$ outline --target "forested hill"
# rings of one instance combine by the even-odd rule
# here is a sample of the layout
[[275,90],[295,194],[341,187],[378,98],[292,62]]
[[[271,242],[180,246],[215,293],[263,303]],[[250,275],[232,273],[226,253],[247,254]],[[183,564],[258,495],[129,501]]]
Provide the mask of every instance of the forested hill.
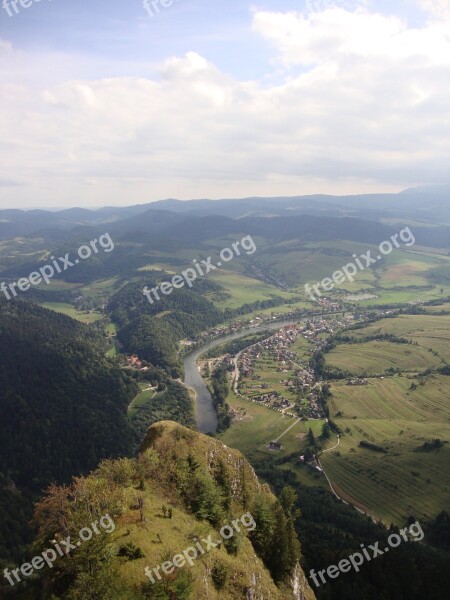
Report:
[[[0,507],[13,506],[21,499],[15,495],[23,492],[26,498],[39,493],[51,482],[67,482],[74,475],[86,472],[97,466],[101,459],[115,457],[130,453],[132,439],[126,412],[127,406],[136,393],[136,387],[121,370],[104,358],[96,332],[70,318],[22,301],[8,302],[0,299],[0,419],[2,430],[0,450]],[[4,531],[0,531],[0,560],[11,541]]]
[[[64,488],[54,486],[36,508],[35,517],[40,529],[35,548],[46,548],[56,531],[64,531],[76,540],[82,527],[106,514],[114,525],[73,551],[70,556],[59,557],[51,569],[45,569],[37,576],[17,585],[12,594],[21,600],[35,600],[43,598],[130,600],[234,600],[244,598],[258,600],[314,600],[314,595],[299,564],[300,545],[293,527],[299,515],[293,508],[296,498],[290,487],[283,490],[278,501],[259,480],[241,453],[226,446],[221,442],[172,422],[164,421],[150,427],[138,458],[105,461],[89,477],[77,479],[71,486]],[[187,561],[151,582],[145,571],[165,563],[184,548],[190,548],[194,546],[202,550],[189,565]],[[207,538],[214,544],[205,546]],[[224,525],[229,530],[222,535]]]
[[[142,292],[144,285],[152,286],[164,279],[164,274],[150,274],[146,278],[128,284],[115,294],[110,301],[108,307],[113,320],[121,326],[118,336],[127,351],[138,354],[140,357],[165,370],[173,377],[181,376],[178,355],[178,341],[183,338],[193,336],[206,329],[215,325],[223,320],[224,316],[203,294],[220,289],[215,283],[206,279],[198,281],[195,290],[183,289],[175,290],[169,297],[162,297],[160,301],[151,305]],[[158,318],[158,313],[162,313],[164,317]]]

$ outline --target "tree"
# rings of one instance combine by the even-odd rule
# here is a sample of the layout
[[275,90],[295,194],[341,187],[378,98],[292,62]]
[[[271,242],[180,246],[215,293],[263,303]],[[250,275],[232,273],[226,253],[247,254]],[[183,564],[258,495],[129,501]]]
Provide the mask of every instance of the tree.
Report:
[[220,493],[215,484],[211,476],[208,472],[198,472],[192,478],[188,490],[187,499],[191,509],[197,518],[206,520],[213,525],[217,525],[220,521],[223,515],[223,511],[221,503]]
[[232,496],[232,491],[231,482],[226,465],[222,459],[220,459],[214,475],[216,481],[221,490],[223,499],[222,498],[222,503],[225,511],[229,510],[231,506]]
[[300,515],[300,511],[296,507],[298,498],[295,490],[291,485],[283,488],[280,495],[280,501],[275,504],[274,511],[275,516],[272,543],[273,551],[270,556],[269,565],[272,575],[276,581],[280,581],[284,580],[291,575],[300,558],[300,545],[295,528],[295,522]]
[[253,531],[249,533],[249,537],[257,553],[266,565],[269,563],[270,556],[272,552],[272,544],[275,522],[272,506],[266,496],[258,496],[254,501],[251,512],[256,523],[256,527]]
[[311,428],[309,428],[308,435],[307,437],[309,446],[315,447],[316,445],[316,440],[313,432]]
[[321,437],[323,440],[327,440],[330,439],[331,435],[330,428],[328,424],[329,423],[324,423],[322,427],[322,432]]
[[138,499],[138,505],[140,516],[140,521],[143,522],[145,521],[144,510],[144,499],[141,495]]

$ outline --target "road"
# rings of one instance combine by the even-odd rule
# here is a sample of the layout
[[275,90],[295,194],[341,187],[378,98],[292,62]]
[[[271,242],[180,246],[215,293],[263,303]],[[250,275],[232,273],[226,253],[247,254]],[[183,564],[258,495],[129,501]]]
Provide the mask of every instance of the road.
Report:
[[328,449],[323,451],[323,453],[325,453],[333,450],[337,447],[339,446],[340,442],[340,437],[341,436],[337,435],[337,440],[338,438],[337,444],[331,448]]
[[299,418],[291,425],[275,440],[270,440],[276,442],[277,442],[285,435],[295,426],[299,423],[301,419]]

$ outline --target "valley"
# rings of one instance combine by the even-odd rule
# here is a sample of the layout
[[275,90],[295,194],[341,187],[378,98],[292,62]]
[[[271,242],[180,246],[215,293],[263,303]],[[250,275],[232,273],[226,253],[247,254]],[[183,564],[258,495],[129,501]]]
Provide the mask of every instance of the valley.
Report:
[[[376,249],[375,236],[389,235],[385,225],[374,224],[360,232],[335,219],[320,218],[303,240],[297,231],[306,225],[299,219],[288,227],[284,218],[271,217],[270,229],[261,218],[189,217],[190,229],[182,229],[183,215],[157,239],[121,226],[120,218],[115,224],[115,251],[53,280],[49,286],[39,286],[17,301],[25,309],[39,304],[49,322],[58,317],[81,328],[77,335],[89,337],[93,348],[126,382],[120,396],[121,413],[127,424],[127,457],[138,452],[150,426],[171,421],[207,435],[243,453],[261,479],[279,495],[287,485],[296,491],[301,516],[295,526],[303,547],[302,563],[305,569],[327,559],[329,527],[333,527],[333,539],[347,538],[334,552],[341,558],[361,538],[367,542],[384,535],[388,527],[402,527],[412,518],[420,520],[427,532],[431,552],[442,552],[434,530],[450,504],[450,430],[449,385],[450,297],[449,258],[442,248],[422,245],[392,253],[373,268],[340,285],[315,302],[307,294],[303,285],[324,279],[367,248]],[[191,288],[179,289],[152,304],[142,295],[143,285],[154,286],[189,267],[195,258],[215,254],[249,231],[255,236],[256,256],[246,256],[199,280]],[[28,243],[22,256],[20,239],[6,241],[0,250],[4,281],[16,279],[39,266],[30,261],[30,250],[43,261],[47,260],[55,240],[43,237]],[[133,529],[134,544],[147,546],[138,529]],[[83,475],[93,464],[92,458],[75,471]],[[87,238],[95,233],[81,232],[70,243]],[[330,240],[330,227],[346,237]],[[149,499],[149,510],[156,512],[158,500]],[[86,413],[79,427],[90,422]],[[124,569],[125,579],[135,570]],[[370,237],[369,244],[360,240],[363,235]],[[167,216],[159,216],[159,229]],[[10,498],[6,510],[14,511]],[[419,560],[431,561],[431,554]]]

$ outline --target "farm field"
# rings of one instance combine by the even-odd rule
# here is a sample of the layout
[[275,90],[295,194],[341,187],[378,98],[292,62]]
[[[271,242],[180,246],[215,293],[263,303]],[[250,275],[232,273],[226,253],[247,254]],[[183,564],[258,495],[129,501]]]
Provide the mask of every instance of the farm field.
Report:
[[[390,302],[408,302],[422,296],[429,298],[440,298],[441,288],[450,290],[443,275],[450,269],[450,257],[442,253],[434,253],[427,249],[401,247],[383,258],[370,268],[358,272],[353,282],[347,281],[335,289],[351,292],[370,291],[377,294],[380,298],[364,301],[364,305],[375,305]],[[303,284],[319,282],[353,260],[353,254],[359,255],[370,250],[374,257],[379,255],[378,246],[340,240],[336,241],[310,243],[291,241],[278,244],[268,252],[262,252],[261,263],[268,273],[275,273],[293,289],[304,295]]]
[[442,366],[442,360],[424,348],[414,345],[393,343],[384,341],[378,342],[374,341],[360,344],[342,344],[325,355],[327,365],[360,376],[371,376],[384,374],[389,368],[397,368],[408,372],[420,371],[432,367]]
[[[398,304],[443,298],[450,293],[449,277],[450,267],[450,257],[440,251],[432,252],[428,249],[418,247],[410,248],[403,247],[388,255],[371,267],[357,273],[354,281],[346,281],[329,293],[329,297],[337,299],[336,291],[354,293],[370,293],[378,297],[355,302],[357,306],[372,307],[388,304]],[[340,241],[313,243],[285,242],[276,246],[277,251],[268,256],[263,256],[262,260],[268,271],[278,273],[293,290],[305,297],[304,284],[319,282],[326,277],[331,277],[333,272],[339,270],[348,263],[354,260],[353,254],[362,254],[370,249],[374,258],[379,252],[378,247],[340,240]]]
[[[349,335],[360,338],[386,333],[410,339],[418,344],[400,344],[383,341],[358,344],[342,344],[326,355],[327,363],[360,375],[364,372],[379,375],[389,368],[401,368],[401,375],[368,378],[368,385],[350,386],[344,381],[330,381],[333,398],[330,403],[331,416],[344,432],[339,447],[321,455],[321,462],[337,493],[345,500],[386,523],[404,524],[410,514],[426,523],[450,506],[450,446],[447,442],[438,450],[418,451],[424,443],[439,439],[450,443],[450,403],[448,399],[449,379],[443,375],[416,376],[427,368],[443,366],[442,358],[448,351],[447,333],[450,329],[450,316],[428,315],[402,315],[370,324],[362,329],[348,331]],[[242,450],[254,464],[261,464],[271,453],[275,459],[305,449],[306,441],[302,438],[311,426],[316,437],[320,437],[322,421],[300,422],[282,438],[283,450],[272,454],[265,446],[270,439],[276,439],[287,422],[277,413],[232,395],[227,399],[231,406],[246,416],[235,422],[221,438],[225,443]],[[292,459],[285,463],[277,464],[276,469],[294,471],[299,482],[309,485],[327,487],[326,478]],[[265,362],[264,353],[255,372],[262,380],[243,380],[250,384],[267,383],[270,389],[277,389],[277,382],[288,375],[274,372],[275,366]],[[305,363],[310,357],[310,344],[300,337],[292,348]],[[383,448],[385,452],[359,447],[362,440]],[[336,441],[333,435],[326,446],[332,447]],[[429,347],[438,352],[439,356],[430,352]]]
[[312,344],[303,338],[305,337],[299,336],[295,342],[291,345],[291,350],[296,353],[301,364],[305,365],[311,358],[313,352],[315,348],[313,344]]
[[444,303],[434,306],[433,305],[429,306],[424,306],[423,308],[426,313],[435,314],[450,314],[450,303],[448,302],[444,302]]
[[73,283],[67,282],[61,279],[55,278],[51,279],[49,285],[44,282],[40,283],[36,288],[37,289],[43,290],[51,292],[55,292],[73,290],[77,290],[81,288],[81,285],[78,283]]
[[403,315],[393,318],[380,320],[361,329],[349,332],[351,336],[359,339],[369,336],[381,335],[387,333],[401,337],[407,338],[425,349],[431,348],[446,360],[450,360],[450,316],[429,314],[431,315]]
[[117,277],[107,279],[99,280],[87,285],[82,286],[79,292],[85,296],[94,296],[103,295],[108,296],[113,294],[118,289],[117,284],[119,278]]
[[[437,299],[441,296],[440,287],[435,287],[430,289],[430,286],[411,286],[398,289],[394,288],[389,289],[379,288],[374,288],[368,291],[378,297],[373,299],[362,300],[358,302],[358,306],[367,307],[373,307],[382,306],[388,304],[402,304],[411,303],[419,300],[422,301],[427,301]],[[450,293],[450,286],[446,289],[446,293]]]
[[[431,520],[440,512],[448,508],[450,500],[450,447],[448,443],[438,450],[428,451],[416,451],[426,442],[437,438],[448,442],[450,438],[450,405],[448,401],[448,377],[433,375],[423,380],[423,385],[418,380],[402,377],[369,380],[368,386],[349,386],[344,382],[332,383],[333,398],[329,408],[337,423],[345,432],[338,449],[323,455],[321,459],[322,464],[339,493],[369,513],[380,517],[387,523],[402,524],[410,514],[423,521]],[[362,448],[358,445],[362,440],[383,448],[385,452]]]
[[158,263],[154,263],[156,264],[150,264],[145,266],[138,269],[139,272],[154,271],[159,271],[167,273],[171,275],[177,274],[175,273],[177,272],[173,270],[173,266],[170,266],[166,264]]
[[230,297],[222,299],[220,293],[214,293],[205,295],[219,308],[237,308],[247,303],[253,303],[257,301],[269,300],[274,298],[289,299],[293,297],[292,293],[285,292],[274,286],[248,276],[232,271],[222,269],[209,275],[210,279],[223,286]]
[[74,306],[70,304],[66,303],[58,302],[44,302],[39,304],[43,307],[56,312],[64,314],[85,324],[90,324],[102,319],[103,315],[97,312],[90,312],[80,311],[76,310]]
[[139,408],[147,404],[152,400],[155,395],[155,390],[147,388],[149,387],[145,384],[140,384],[141,388],[141,392],[136,396],[130,404],[128,408],[128,416],[133,417],[136,413]]
[[[274,307],[266,309],[258,310],[253,311],[245,314],[245,319],[251,319],[257,316],[265,315],[270,316],[277,315],[277,318],[282,317],[284,315],[297,310],[311,309],[311,304],[304,301],[299,301],[291,304],[287,304]],[[236,318],[232,320],[239,320],[239,318]]]
[[[230,428],[220,436],[221,441],[233,448],[237,448],[247,456],[254,465],[270,460],[270,456],[274,460],[298,452],[299,456],[306,445],[305,437],[310,427],[315,435],[319,436],[324,421],[301,421],[288,417],[283,417],[280,413],[238,397],[232,391],[227,399],[230,406],[243,415],[242,421],[234,421]],[[308,468],[295,462],[291,461],[285,464],[285,468],[291,468],[299,475],[299,480],[308,485],[318,485],[318,479]],[[275,452],[271,451],[266,447],[268,442],[277,440],[280,436],[284,436],[279,440],[283,447],[281,451]],[[285,431],[293,425],[293,427],[284,435]]]
[[[277,392],[282,396],[293,402],[295,401],[295,395],[286,388],[280,381],[291,377],[290,363],[285,365],[289,371],[288,373],[276,372],[276,368],[280,366],[280,363],[271,358],[269,351],[265,351],[255,363],[255,374],[262,379],[254,380],[250,377],[242,377],[242,387],[250,398],[254,398],[271,392]],[[269,387],[262,389],[260,385],[266,385]]]

